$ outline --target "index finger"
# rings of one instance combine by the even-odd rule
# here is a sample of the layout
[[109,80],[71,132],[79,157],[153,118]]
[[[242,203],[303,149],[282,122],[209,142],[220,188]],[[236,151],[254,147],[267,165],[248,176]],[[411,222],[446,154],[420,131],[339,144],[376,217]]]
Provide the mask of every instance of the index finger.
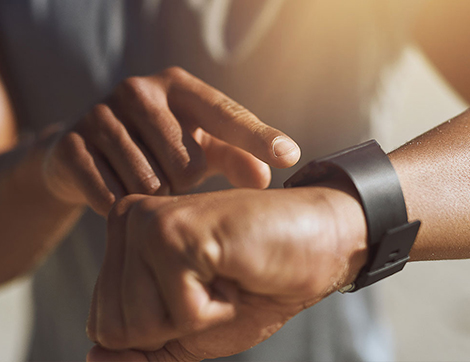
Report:
[[224,94],[195,77],[180,68],[171,68],[166,72],[171,72],[171,81],[168,85],[168,103],[170,108],[177,116],[181,116],[185,119],[190,119],[213,136],[249,152],[255,156],[273,167],[282,168],[293,166],[300,159],[300,148],[293,140],[284,133],[264,123],[248,110]]

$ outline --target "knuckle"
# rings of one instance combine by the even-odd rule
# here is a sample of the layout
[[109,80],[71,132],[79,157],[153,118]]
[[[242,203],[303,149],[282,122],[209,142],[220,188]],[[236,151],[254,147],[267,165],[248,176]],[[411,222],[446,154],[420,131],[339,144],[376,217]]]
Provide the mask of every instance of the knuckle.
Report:
[[174,81],[183,81],[187,79],[190,75],[187,71],[182,68],[178,66],[172,66],[170,67],[165,69],[162,73],[164,77]]
[[170,236],[174,235],[175,230],[174,227],[177,222],[177,217],[174,212],[172,207],[155,204],[154,198],[141,196],[140,199],[136,199],[129,208],[128,221],[132,228],[138,230],[143,230],[143,234],[155,236],[156,243]]
[[52,155],[59,163],[67,168],[77,168],[81,170],[89,167],[90,155],[87,143],[82,135],[74,131],[70,131],[63,135],[58,141],[55,147],[54,147]]
[[119,350],[127,348],[129,345],[128,339],[126,334],[121,327],[112,323],[106,323],[100,327],[98,335],[98,343],[103,347],[112,350]]
[[[173,240],[176,240],[175,236],[183,229],[187,215],[185,208],[170,205],[166,206],[160,207],[147,214],[146,219],[145,217],[147,227],[156,235],[160,236],[159,240],[171,246]],[[148,206],[144,203],[142,207],[146,208]]]
[[229,115],[231,119],[236,120],[257,120],[257,118],[247,109],[243,106],[231,99],[227,97],[221,97],[214,101],[213,107],[222,113]]
[[138,114],[141,118],[152,118],[156,109],[167,106],[166,92],[161,81],[154,77],[135,77],[127,78],[120,83],[115,90],[115,98],[119,99],[121,104],[126,104],[127,112],[131,111]]
[[160,208],[146,219],[149,223],[148,226],[156,231],[158,235],[163,236],[162,240],[168,240],[164,237],[167,235],[171,235],[176,226],[179,222],[178,219],[179,215],[175,208]]
[[104,104],[96,104],[92,109],[90,113],[86,118],[88,124],[88,128],[91,132],[90,136],[94,139],[100,142],[112,142],[122,135],[124,131],[124,127],[115,117],[112,111],[108,105]]
[[112,113],[112,112],[108,105],[107,105],[103,103],[99,103],[94,105],[90,111],[88,119],[92,122],[89,123],[95,124],[93,123],[98,119],[107,119]]
[[152,206],[150,200],[147,198],[135,198],[135,195],[130,195],[122,199],[128,203],[124,206],[129,212],[129,220],[139,221],[148,219],[151,215],[152,211]]
[[139,100],[145,93],[147,81],[144,77],[133,76],[135,77],[130,77],[123,80],[118,86],[116,91],[124,96],[129,99],[135,100]]
[[273,141],[279,134],[270,127],[264,124],[260,121],[256,121],[252,123],[249,128],[252,135],[253,134],[259,145],[260,146],[266,149],[271,149]]

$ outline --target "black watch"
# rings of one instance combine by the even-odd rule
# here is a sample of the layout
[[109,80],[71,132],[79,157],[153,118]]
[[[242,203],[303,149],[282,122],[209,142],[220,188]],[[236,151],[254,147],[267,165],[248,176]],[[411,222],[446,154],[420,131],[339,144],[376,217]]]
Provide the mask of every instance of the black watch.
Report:
[[340,292],[353,292],[372,284],[401,270],[409,259],[409,253],[412,247],[420,226],[420,220],[409,223],[404,198],[398,177],[388,157],[374,139],[364,143],[311,162],[304,166],[284,183],[284,187],[292,187],[311,186],[319,182],[327,180],[333,175],[340,172],[350,179],[357,190],[365,216],[367,225],[368,260],[353,283],[341,288]]

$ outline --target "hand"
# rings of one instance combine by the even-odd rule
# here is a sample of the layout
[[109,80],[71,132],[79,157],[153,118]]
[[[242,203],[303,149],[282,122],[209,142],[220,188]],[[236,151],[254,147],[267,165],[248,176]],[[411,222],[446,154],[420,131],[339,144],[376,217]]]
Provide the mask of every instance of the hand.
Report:
[[270,165],[276,167],[289,167],[296,163],[301,155],[297,145],[283,133],[264,124],[251,113],[223,94],[181,69],[174,67],[152,76],[128,78],[121,83],[107,100],[97,105],[75,125],[62,134],[49,151],[44,168],[45,181],[53,195],[66,202],[89,205],[98,213],[106,215],[115,201],[128,194],[164,195],[170,193],[183,193],[214,173],[223,173],[234,186],[261,188],[267,187],[270,181]]
[[366,261],[366,227],[362,209],[352,190],[342,185],[342,189],[322,187],[259,191],[247,189],[177,197],[149,197],[137,195],[126,198],[114,207],[108,220],[108,247],[102,269],[96,285],[88,326],[89,337],[100,345],[111,350],[134,349],[148,352],[144,355],[134,351],[116,354],[97,347],[89,355],[89,361],[139,359],[157,361],[192,361],[234,354],[252,347],[270,336],[292,317],[353,280]]

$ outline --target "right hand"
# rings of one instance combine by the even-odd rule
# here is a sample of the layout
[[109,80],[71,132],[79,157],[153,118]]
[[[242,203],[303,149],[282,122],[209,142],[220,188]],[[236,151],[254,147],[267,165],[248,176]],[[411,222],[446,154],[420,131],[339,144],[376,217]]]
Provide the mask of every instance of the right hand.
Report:
[[266,188],[269,184],[271,175],[268,165],[281,168],[293,166],[300,157],[300,148],[285,134],[261,122],[257,117],[228,97],[180,68],[174,67],[152,76],[128,78],[118,85],[109,98],[97,105],[71,128],[66,130],[51,147],[45,160],[44,177],[49,190],[58,198],[66,202],[78,204],[88,204],[99,214],[106,215],[114,202],[128,194],[160,195],[185,192],[215,173],[223,173],[235,187]]
[[[245,350],[266,339],[297,313],[323,299],[331,293],[355,280],[367,259],[365,218],[357,193],[350,182],[328,181],[329,187],[322,186],[261,191],[242,189],[185,196],[157,197],[138,195],[129,196],[116,203],[109,215],[106,253],[96,285],[88,322],[88,336],[102,347],[93,349],[88,358],[89,362],[147,360],[144,354],[139,355],[135,350],[147,351],[149,361],[173,361],[186,362],[231,355]],[[134,349],[123,354],[108,353],[104,348],[113,350]]]

